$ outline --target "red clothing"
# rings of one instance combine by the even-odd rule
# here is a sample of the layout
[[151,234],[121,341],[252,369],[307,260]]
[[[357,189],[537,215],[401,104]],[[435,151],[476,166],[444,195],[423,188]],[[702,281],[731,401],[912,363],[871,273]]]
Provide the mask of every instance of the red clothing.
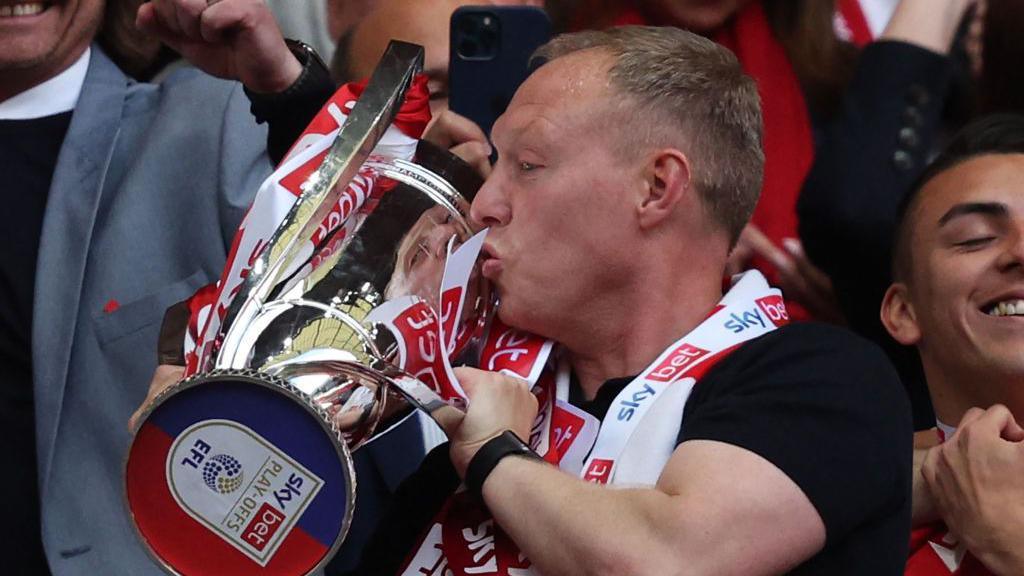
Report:
[[[913,530],[911,534],[910,550],[904,576],[992,576],[990,571],[968,552],[965,545],[961,544],[941,521],[927,526]],[[947,433],[952,434],[951,429],[945,428],[940,424],[936,431],[940,442],[945,442]]]
[[[751,2],[734,17],[729,25],[715,36],[715,40],[735,53],[746,73],[755,79],[761,99],[764,130],[765,169],[761,198],[750,221],[778,246],[782,245],[783,238],[798,238],[796,204],[801,188],[813,162],[814,144],[808,108],[797,76],[782,45],[776,39],[760,2]],[[755,258],[753,265],[765,273],[770,283],[777,283],[775,270],[767,262]],[[787,307],[799,319],[807,319],[808,314],[788,300]]]
[[858,0],[838,0],[837,5],[838,16],[841,20],[840,25],[844,26],[848,29],[850,36],[849,40],[859,48],[863,48],[865,45],[873,40],[873,36],[867,22],[866,18]]
[[944,524],[938,523],[912,531],[910,553],[905,571],[905,576],[992,576],[992,574],[983,564],[970,554],[962,544],[957,543]]

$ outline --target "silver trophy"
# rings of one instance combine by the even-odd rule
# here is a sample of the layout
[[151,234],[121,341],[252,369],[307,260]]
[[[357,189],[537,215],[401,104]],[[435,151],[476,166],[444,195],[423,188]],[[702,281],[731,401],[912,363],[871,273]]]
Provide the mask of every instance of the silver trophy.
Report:
[[[351,453],[419,409],[438,420],[458,414],[421,369],[426,347],[395,327],[403,318],[383,321],[380,312],[398,301],[438,312],[442,275],[449,250],[474,236],[467,218],[469,203],[482,181],[471,168],[447,152],[421,141],[413,163],[371,153],[394,119],[415,74],[422,68],[422,47],[392,42],[319,168],[302,185],[303,192],[259,256],[226,312],[204,371],[162,392],[142,417],[126,463],[126,496],[133,522],[152,555],[172,574],[306,574],[316,572],[331,558],[345,537],[356,502]],[[490,313],[492,299],[489,284],[474,270],[462,294],[458,324],[448,328],[460,334],[458,347],[427,339],[430,354],[468,354]],[[368,199],[324,235],[316,233],[354,181],[359,180]]]

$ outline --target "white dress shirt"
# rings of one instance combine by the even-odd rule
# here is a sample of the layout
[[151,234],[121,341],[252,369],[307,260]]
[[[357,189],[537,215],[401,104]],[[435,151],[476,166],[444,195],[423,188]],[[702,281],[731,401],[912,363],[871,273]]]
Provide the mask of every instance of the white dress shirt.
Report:
[[83,86],[90,58],[91,48],[87,48],[75,63],[54,77],[38,85],[12,97],[0,102],[0,120],[25,120],[50,116],[73,110],[76,105]]

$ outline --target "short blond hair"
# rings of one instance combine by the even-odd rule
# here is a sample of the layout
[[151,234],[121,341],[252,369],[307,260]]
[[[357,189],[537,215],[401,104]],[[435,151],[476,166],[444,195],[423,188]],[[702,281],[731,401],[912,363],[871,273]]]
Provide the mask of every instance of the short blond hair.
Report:
[[[754,212],[762,186],[764,162],[761,108],[756,86],[752,78],[745,74],[732,52],[705,38],[677,28],[665,27],[623,26],[601,31],[585,31],[557,36],[534,53],[537,59],[550,60],[583,50],[596,49],[607,52],[614,59],[608,75],[612,86],[630,99],[625,101],[632,125],[627,136],[629,151],[667,144],[677,147],[690,158],[693,178],[707,214],[728,232],[732,246]],[[641,120],[644,129],[636,130],[636,120]]]

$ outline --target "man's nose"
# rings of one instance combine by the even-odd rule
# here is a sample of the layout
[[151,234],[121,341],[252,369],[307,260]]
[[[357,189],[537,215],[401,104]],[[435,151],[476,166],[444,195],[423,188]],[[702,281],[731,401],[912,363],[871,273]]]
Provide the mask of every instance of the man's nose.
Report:
[[494,170],[477,193],[472,203],[470,211],[470,218],[477,227],[493,227],[507,225],[511,218],[511,209],[506,196],[503,192],[500,169],[496,166]]
[[1020,223],[1009,238],[1004,251],[999,260],[1000,269],[1007,270],[1011,269],[1024,270],[1024,223]]

